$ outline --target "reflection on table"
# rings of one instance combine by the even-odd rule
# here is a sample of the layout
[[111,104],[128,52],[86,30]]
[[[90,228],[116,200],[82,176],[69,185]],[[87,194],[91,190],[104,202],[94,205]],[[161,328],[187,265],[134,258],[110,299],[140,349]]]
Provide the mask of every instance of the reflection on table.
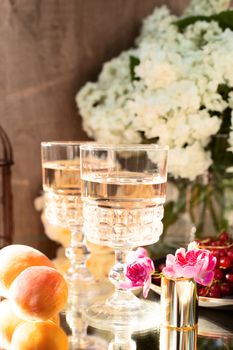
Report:
[[[159,326],[147,332],[138,332],[136,333],[130,330],[130,325],[126,333],[128,337],[122,336],[120,341],[121,334],[115,335],[111,332],[104,331],[90,327],[88,329],[89,334],[97,334],[108,342],[109,346],[109,350],[169,350],[233,350],[233,323],[232,319],[233,313],[232,309],[228,309],[224,310],[220,309],[203,308],[199,308],[198,330],[189,331],[179,331],[166,328]],[[159,305],[159,297],[154,292],[150,292],[149,298]],[[156,313],[155,317],[159,319],[159,313]],[[63,319],[64,328],[67,330],[67,326],[65,324]],[[118,343],[115,343],[116,338]]]

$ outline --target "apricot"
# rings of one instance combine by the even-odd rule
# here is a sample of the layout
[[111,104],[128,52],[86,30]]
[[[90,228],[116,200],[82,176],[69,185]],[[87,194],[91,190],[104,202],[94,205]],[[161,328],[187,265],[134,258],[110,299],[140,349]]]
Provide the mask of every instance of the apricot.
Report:
[[59,326],[60,326],[60,315],[58,314],[56,314],[49,319],[49,320],[53,322]]
[[50,321],[46,321],[44,322],[24,322],[19,325],[16,329],[13,335],[11,345],[11,350],[68,350],[68,338],[64,331],[60,327],[54,323]]
[[68,293],[68,287],[62,275],[56,270],[52,268],[43,266],[34,266],[26,269],[18,275],[12,284],[9,291],[9,296],[14,312],[21,318],[27,321],[45,321],[57,314],[63,309],[67,301]]
[[[11,304],[9,300],[6,299],[0,302],[0,346],[5,349],[10,349],[10,347],[12,336],[17,326],[24,321],[15,314],[12,308]],[[59,314],[52,316],[50,320],[59,326],[60,324],[60,319]]]
[[19,245],[15,244],[16,245],[10,245],[0,250],[0,295],[7,298],[8,296],[9,289],[11,285],[14,280],[22,271],[31,266],[45,266],[54,267],[54,265],[44,254],[37,250],[31,247],[23,245]]
[[5,349],[10,349],[10,345],[12,336],[16,328],[23,320],[18,317],[14,312],[9,301],[6,299],[0,302],[0,346],[4,348]]

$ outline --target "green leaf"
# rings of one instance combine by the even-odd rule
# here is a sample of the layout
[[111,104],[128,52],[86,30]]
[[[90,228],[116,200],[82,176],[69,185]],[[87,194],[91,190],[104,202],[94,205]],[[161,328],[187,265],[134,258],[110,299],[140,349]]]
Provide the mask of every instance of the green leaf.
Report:
[[140,79],[140,78],[136,76],[135,69],[135,67],[139,65],[140,63],[140,62],[139,58],[136,57],[131,55],[130,58],[129,65],[130,71],[131,81],[139,81]]
[[219,84],[218,87],[217,91],[222,97],[226,102],[228,100],[229,94],[232,90],[233,92],[233,87],[230,87],[225,84]]
[[142,144],[146,144],[157,143],[159,139],[159,137],[149,138],[151,139],[146,138],[145,133],[146,132],[140,131],[139,132],[139,133],[141,137],[142,141],[141,142]]
[[184,31],[185,28],[190,25],[193,24],[198,21],[210,21],[209,17],[205,16],[192,16],[181,19],[173,23],[176,25],[177,25],[180,32]]
[[203,15],[197,16],[193,16],[184,18],[173,23],[178,26],[179,30],[182,32],[185,28],[191,24],[193,24],[198,21],[205,21],[209,22],[212,21],[216,21],[223,30],[227,29],[228,28],[232,30],[233,30],[233,10],[228,10],[230,11],[225,11],[218,14],[213,15],[209,16],[201,16]]
[[164,207],[164,217],[163,221],[164,227],[164,233],[165,233],[170,225],[174,224],[179,217],[181,213],[183,213],[185,210],[186,200],[185,191],[181,190],[179,194],[179,199],[175,202],[171,201],[166,203]]

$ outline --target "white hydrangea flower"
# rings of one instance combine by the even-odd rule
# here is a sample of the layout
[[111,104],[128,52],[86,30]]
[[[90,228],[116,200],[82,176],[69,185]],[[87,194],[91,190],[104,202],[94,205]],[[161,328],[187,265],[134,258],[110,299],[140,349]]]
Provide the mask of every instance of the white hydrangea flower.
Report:
[[229,0],[192,0],[190,4],[186,9],[184,13],[184,16],[195,15],[206,15],[206,16],[221,12],[226,10],[229,8],[231,1]]
[[[221,124],[221,115],[227,107],[233,108],[233,93],[229,94],[228,102],[220,93],[219,86],[233,87],[233,72],[232,65],[233,43],[233,32],[228,29],[223,31],[215,21],[207,22],[199,20],[180,33],[175,23],[178,18],[170,13],[167,7],[155,8],[153,13],[143,22],[141,33],[136,41],[136,47],[127,51],[104,65],[97,83],[88,83],[81,89],[76,98],[83,120],[83,126],[88,135],[100,142],[113,143],[134,143],[143,142],[143,138],[169,145],[173,159],[170,167],[173,175],[193,179],[208,169],[212,162],[209,153],[205,148],[213,135],[219,131]],[[229,3],[224,0],[219,0],[198,1],[194,0],[187,11],[193,9],[194,13],[214,13],[224,9]],[[137,80],[131,81],[130,66],[130,55],[139,58],[139,64],[133,67]],[[233,150],[233,129],[229,141],[229,150]]]
[[170,37],[174,37],[178,31],[176,27],[173,24],[178,18],[174,15],[171,14],[167,6],[162,6],[162,7],[154,9],[153,13],[144,20],[143,23],[140,35],[136,40],[136,44],[140,46],[140,43],[150,41],[154,42],[154,39],[156,35],[157,41],[166,41],[166,38]]
[[136,72],[137,76],[143,79],[145,83],[145,84],[149,89],[153,89],[162,88],[170,84],[176,80],[177,76],[177,71],[176,73],[177,68],[168,62],[166,62],[164,57],[160,57],[160,60],[156,62],[156,59],[152,60],[151,59],[143,60],[141,64],[136,68]]
[[223,32],[221,28],[219,26],[217,22],[213,21],[209,22],[203,21],[198,21],[193,24],[189,25],[184,31],[184,38],[192,43],[193,50],[198,49],[203,47],[210,42],[214,41]]
[[189,136],[195,140],[199,140],[202,146],[206,146],[209,141],[211,135],[215,135],[219,129],[221,124],[221,120],[216,116],[211,117],[207,110],[202,110],[197,113],[188,115],[188,121],[190,126],[191,132],[191,136]]
[[193,181],[197,176],[203,174],[208,169],[212,162],[209,152],[205,152],[202,146],[196,141],[194,144],[185,148],[176,147],[170,150],[169,155],[169,172],[183,178],[188,178]]

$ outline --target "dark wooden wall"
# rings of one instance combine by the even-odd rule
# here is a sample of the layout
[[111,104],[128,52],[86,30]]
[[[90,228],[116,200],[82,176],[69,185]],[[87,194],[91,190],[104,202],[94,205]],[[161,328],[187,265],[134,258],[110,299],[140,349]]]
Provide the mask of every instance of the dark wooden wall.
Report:
[[81,128],[81,120],[78,115],[74,100],[75,95],[79,88],[88,80],[95,80],[101,68],[102,63],[131,46],[139,29],[142,18],[149,14],[155,6],[167,3],[175,13],[179,13],[190,0],[172,0],[168,1],[156,0],[0,0],[0,123],[8,134],[13,144],[15,163],[13,170],[15,241],[36,246],[39,240],[39,246],[43,251],[49,245],[44,235],[39,215],[34,208],[33,201],[41,190],[40,141],[52,140],[87,139]]

